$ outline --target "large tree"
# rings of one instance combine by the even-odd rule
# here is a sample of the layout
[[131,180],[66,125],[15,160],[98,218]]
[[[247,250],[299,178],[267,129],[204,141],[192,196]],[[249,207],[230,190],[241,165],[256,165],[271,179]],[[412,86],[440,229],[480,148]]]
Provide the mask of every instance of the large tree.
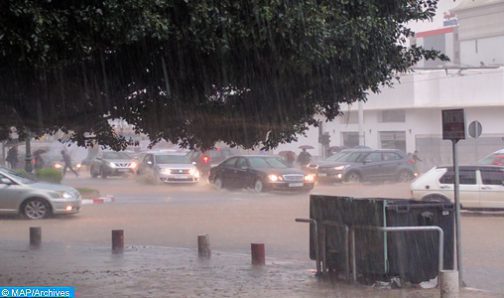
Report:
[[406,48],[406,39],[413,33],[405,27],[406,22],[429,19],[434,15],[437,1],[390,0],[149,0],[2,0],[0,4],[0,139],[7,139],[9,126],[26,128],[38,135],[60,129],[72,132],[74,139],[82,144],[92,137],[100,143],[119,148],[126,143],[111,130],[108,119],[122,118],[153,140],[165,139],[182,145],[208,147],[219,141],[251,147],[258,145],[273,147],[279,143],[291,141],[315,122],[314,115],[321,114],[330,120],[339,114],[339,105],[366,99],[367,92],[377,92],[381,86],[391,84],[398,73],[405,72],[421,58],[439,58],[436,52],[415,47]]

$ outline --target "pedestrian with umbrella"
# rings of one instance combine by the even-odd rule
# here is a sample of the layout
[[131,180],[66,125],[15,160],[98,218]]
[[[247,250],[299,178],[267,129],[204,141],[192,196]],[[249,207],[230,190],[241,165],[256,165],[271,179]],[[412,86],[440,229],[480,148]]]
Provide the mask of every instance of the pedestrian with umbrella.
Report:
[[307,153],[307,149],[314,149],[314,147],[309,145],[303,145],[298,148],[302,149],[302,152],[300,152],[297,158],[297,161],[300,166],[303,167],[307,166],[311,161],[311,155],[308,151]]
[[42,149],[38,149],[33,153],[34,159],[34,169],[37,170],[38,170],[44,167],[44,161],[41,155],[44,153],[46,153],[46,150]]

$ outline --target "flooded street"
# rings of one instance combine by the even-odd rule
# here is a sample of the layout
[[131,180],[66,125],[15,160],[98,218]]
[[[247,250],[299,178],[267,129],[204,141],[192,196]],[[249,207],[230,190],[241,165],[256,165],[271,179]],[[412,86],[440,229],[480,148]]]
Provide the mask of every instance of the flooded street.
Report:
[[[251,296],[258,291],[266,291],[260,296],[307,297],[324,297],[344,286],[349,292],[341,297],[360,296],[351,294],[354,288],[350,286],[319,284],[314,277],[315,263],[308,258],[308,225],[294,222],[295,218],[308,218],[309,195],[304,193],[254,193],[248,190],[218,191],[205,183],[194,185],[143,185],[132,178],[103,180],[84,177],[79,178],[69,177],[63,183],[77,187],[97,188],[103,195],[109,194],[115,197],[115,202],[95,205],[84,205],[79,215],[34,221],[5,217],[0,227],[2,251],[18,257],[8,260],[3,257],[0,265],[10,273],[0,275],[0,282],[23,284],[39,280],[74,285],[87,297],[95,296],[94,285],[111,294],[120,294],[123,287],[129,288],[122,293],[151,290],[146,296],[156,296],[169,283],[173,296]],[[462,219],[465,269],[465,281],[469,286],[504,294],[504,259],[501,253],[504,243],[497,231],[504,229],[504,219],[499,213],[485,214],[464,212]],[[407,198],[409,194],[408,183],[355,184],[318,185],[311,193],[365,197]],[[266,267],[258,271],[252,270],[250,264],[250,242],[266,244]],[[208,234],[213,252],[212,259],[205,265],[197,260],[196,239],[200,234]],[[124,229],[126,249],[123,256],[111,256],[109,248],[112,229]],[[28,231],[29,226],[42,226],[43,249],[38,252],[27,251]],[[374,297],[383,297],[375,289],[368,294]],[[419,295],[427,294],[430,290],[422,290]],[[25,266],[14,266],[20,260]],[[111,282],[119,286],[110,287]]]

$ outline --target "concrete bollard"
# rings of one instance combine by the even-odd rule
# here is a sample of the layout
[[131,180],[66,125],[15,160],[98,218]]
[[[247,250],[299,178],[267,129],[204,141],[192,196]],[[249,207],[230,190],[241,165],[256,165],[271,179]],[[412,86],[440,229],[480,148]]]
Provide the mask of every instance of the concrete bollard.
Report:
[[124,249],[124,231],[122,230],[112,230],[112,252],[115,253],[122,253]]
[[210,258],[211,256],[211,252],[209,240],[209,236],[207,235],[199,235],[197,239],[198,241],[198,254],[200,258]]
[[459,275],[457,270],[442,270],[439,274],[439,285],[441,296],[443,298],[454,298],[459,297]]
[[252,242],[251,247],[252,265],[265,265],[265,245],[262,243],[253,243]]
[[35,249],[36,249],[40,248],[41,244],[41,227],[30,227],[29,230],[30,244],[30,248]]

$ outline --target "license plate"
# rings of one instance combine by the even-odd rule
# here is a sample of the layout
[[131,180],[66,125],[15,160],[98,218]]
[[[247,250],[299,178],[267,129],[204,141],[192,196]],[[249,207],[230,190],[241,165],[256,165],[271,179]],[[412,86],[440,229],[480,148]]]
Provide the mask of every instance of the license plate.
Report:
[[327,176],[327,173],[319,173],[318,176],[323,177]]
[[118,169],[119,172],[127,172],[130,170],[128,169]]
[[289,183],[289,185],[287,186],[292,187],[301,187],[305,184],[301,183]]

